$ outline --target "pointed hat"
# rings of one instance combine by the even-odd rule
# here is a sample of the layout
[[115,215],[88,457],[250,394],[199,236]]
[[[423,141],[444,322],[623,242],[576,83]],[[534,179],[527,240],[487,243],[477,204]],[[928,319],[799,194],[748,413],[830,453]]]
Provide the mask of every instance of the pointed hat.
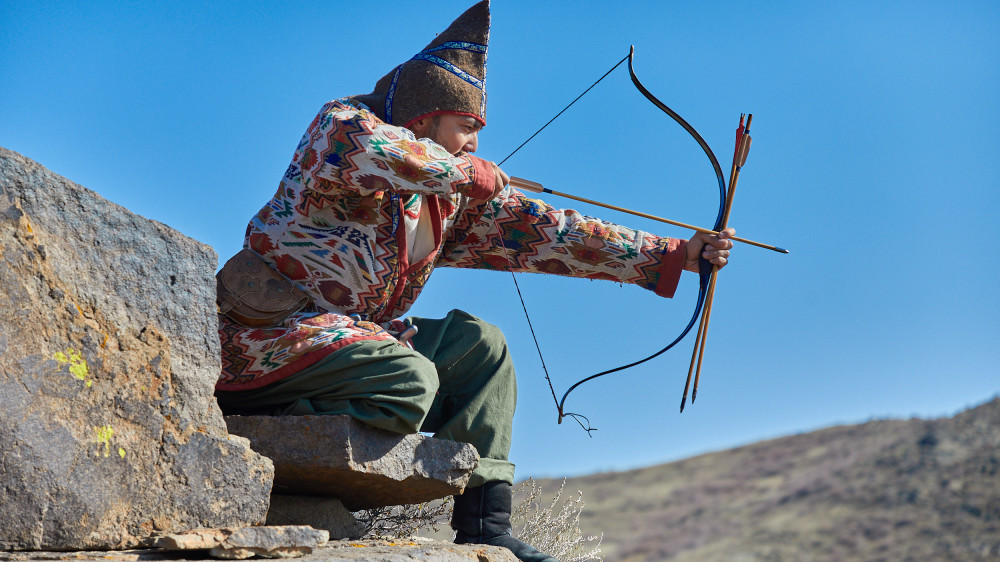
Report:
[[472,116],[485,125],[486,94],[485,87],[486,62],[490,23],[489,0],[483,0],[467,10],[420,52],[385,75],[377,83],[371,94],[352,96],[354,100],[364,103],[384,122],[404,126],[421,117],[441,113],[457,113]]

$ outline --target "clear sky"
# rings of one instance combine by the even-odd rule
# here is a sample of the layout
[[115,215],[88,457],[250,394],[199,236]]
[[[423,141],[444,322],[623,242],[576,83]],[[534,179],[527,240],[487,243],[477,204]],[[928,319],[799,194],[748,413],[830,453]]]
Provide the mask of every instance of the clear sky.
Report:
[[[942,416],[989,399],[1000,390],[1000,306],[996,236],[1000,181],[1000,2],[961,2],[532,2],[494,2],[487,84],[491,100],[479,155],[497,162],[636,45],[636,72],[649,89],[693,124],[718,154],[727,173],[739,113],[754,113],[753,147],[740,179],[731,220],[740,235],[791,249],[789,256],[741,246],[719,280],[698,401],[677,413],[693,339],[639,368],[586,384],[569,397],[567,409],[586,414],[599,430],[590,438],[573,423],[556,424],[556,413],[508,273],[438,270],[412,314],[435,317],[460,307],[504,328],[519,370],[519,406],[512,455],[521,477],[570,475],[640,466],[824,426],[890,416]],[[146,217],[158,220],[214,247],[223,261],[240,249],[246,222],[272,194],[303,131],[325,100],[369,91],[379,77],[423,47],[473,2],[45,2],[0,0],[0,143]],[[708,227],[718,208],[714,174],[692,138],[637,93],[622,66],[505,165],[505,170],[548,187]],[[675,337],[691,315],[697,290],[695,275],[685,275],[673,301],[613,283],[521,275],[521,283],[557,392],[584,376],[647,355]],[[580,211],[655,233],[687,238],[686,231],[574,203]]]

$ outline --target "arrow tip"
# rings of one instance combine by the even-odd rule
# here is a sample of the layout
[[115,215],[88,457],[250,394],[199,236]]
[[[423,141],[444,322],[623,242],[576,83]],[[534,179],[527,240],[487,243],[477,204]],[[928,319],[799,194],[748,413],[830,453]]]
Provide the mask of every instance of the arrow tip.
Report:
[[687,396],[685,395],[686,396],[682,397],[682,401],[680,407],[680,413],[683,413],[686,403],[686,400]]
[[781,253],[788,254],[790,253],[789,250],[777,247],[776,246],[775,250]]

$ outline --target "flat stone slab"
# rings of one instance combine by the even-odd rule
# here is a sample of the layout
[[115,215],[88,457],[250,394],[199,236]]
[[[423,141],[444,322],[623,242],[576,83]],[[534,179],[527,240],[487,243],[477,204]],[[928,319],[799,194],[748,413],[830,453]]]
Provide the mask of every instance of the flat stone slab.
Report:
[[173,551],[209,550],[209,556],[221,559],[245,559],[257,556],[267,558],[293,558],[312,553],[315,549],[327,543],[329,539],[329,533],[324,530],[317,530],[307,526],[257,526],[253,527],[206,529],[199,529],[158,537],[152,545],[156,548]]
[[225,416],[230,433],[250,439],[253,450],[271,459],[275,467],[274,493],[337,497],[351,511],[393,505],[414,504],[462,493],[478,463],[479,455],[472,445],[427,437],[419,434],[402,435],[370,427],[346,416]]

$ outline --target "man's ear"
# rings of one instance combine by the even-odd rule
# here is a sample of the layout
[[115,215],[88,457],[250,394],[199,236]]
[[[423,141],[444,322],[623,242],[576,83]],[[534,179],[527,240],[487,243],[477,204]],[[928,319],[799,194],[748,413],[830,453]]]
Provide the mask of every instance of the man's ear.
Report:
[[426,117],[423,117],[410,123],[409,128],[414,134],[417,138],[423,138],[427,136],[428,128],[429,128],[430,118]]

